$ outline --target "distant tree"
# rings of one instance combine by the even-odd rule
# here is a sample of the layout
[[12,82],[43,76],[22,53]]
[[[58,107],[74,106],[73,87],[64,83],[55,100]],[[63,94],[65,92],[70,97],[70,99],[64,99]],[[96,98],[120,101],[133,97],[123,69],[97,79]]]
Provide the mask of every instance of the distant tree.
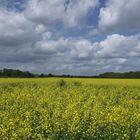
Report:
[[42,72],[40,75],[41,78],[45,77],[45,76]]
[[53,77],[53,74],[49,73],[48,76],[49,77]]
[[4,69],[0,71],[0,77],[28,77],[29,78],[34,77],[34,74],[31,73],[27,71],[25,72],[18,70],[8,69]]
[[110,72],[104,73],[99,75],[100,78],[140,78],[140,71],[136,71],[138,72],[130,72],[120,73]]

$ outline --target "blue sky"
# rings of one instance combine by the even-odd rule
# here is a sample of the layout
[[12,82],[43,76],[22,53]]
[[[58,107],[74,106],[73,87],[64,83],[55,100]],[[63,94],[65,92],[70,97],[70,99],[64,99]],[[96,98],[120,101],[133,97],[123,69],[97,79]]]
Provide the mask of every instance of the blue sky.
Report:
[[121,72],[128,71],[135,71],[140,70],[140,4],[140,0],[66,0],[4,0],[0,0],[0,67],[12,68],[31,71],[37,73],[69,74],[76,75],[93,75],[109,71]]

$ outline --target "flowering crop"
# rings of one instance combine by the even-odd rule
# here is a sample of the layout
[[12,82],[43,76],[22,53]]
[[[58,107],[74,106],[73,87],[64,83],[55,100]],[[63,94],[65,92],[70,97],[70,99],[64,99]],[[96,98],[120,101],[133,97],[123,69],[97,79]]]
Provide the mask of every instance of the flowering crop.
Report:
[[0,79],[0,140],[65,140],[69,139],[90,140],[140,140],[140,80],[95,79],[75,79],[77,78],[67,79],[67,78],[62,80],[58,78],[46,78],[42,79]]

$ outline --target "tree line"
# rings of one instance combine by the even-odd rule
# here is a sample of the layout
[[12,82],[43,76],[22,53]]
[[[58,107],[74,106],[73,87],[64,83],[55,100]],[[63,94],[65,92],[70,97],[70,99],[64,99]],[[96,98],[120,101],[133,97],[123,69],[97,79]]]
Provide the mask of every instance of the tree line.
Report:
[[99,77],[104,78],[140,78],[140,71],[135,71],[137,72],[126,72],[122,73],[108,72],[104,73],[99,75]]
[[79,78],[140,78],[140,71],[132,72],[117,73],[113,72],[108,72],[95,76],[82,76],[66,75],[54,75],[50,73],[48,74],[36,74],[26,71],[16,70],[12,69],[8,69],[4,68],[5,69],[0,70],[0,77],[3,78],[1,77],[6,78],[6,77],[9,78],[7,77],[27,78],[36,78],[34,77],[38,78],[37,77],[43,78],[48,77],[61,77],[76,78],[74,77]]
[[26,78],[27,77],[28,78],[32,78],[36,76],[34,74],[27,71],[24,72],[20,70],[7,69],[3,69],[1,70],[0,71],[0,77],[5,77],[3,78],[8,77],[16,77],[23,78],[21,77]]

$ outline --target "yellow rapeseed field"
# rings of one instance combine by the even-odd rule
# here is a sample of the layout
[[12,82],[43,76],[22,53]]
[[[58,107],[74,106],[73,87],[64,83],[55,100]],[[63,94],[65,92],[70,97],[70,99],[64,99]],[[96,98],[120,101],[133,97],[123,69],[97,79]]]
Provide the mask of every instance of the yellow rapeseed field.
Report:
[[132,79],[134,80],[114,79],[94,79],[62,78],[46,78],[38,79],[40,78],[28,79],[12,79],[0,79],[0,140],[140,140],[140,80]]

